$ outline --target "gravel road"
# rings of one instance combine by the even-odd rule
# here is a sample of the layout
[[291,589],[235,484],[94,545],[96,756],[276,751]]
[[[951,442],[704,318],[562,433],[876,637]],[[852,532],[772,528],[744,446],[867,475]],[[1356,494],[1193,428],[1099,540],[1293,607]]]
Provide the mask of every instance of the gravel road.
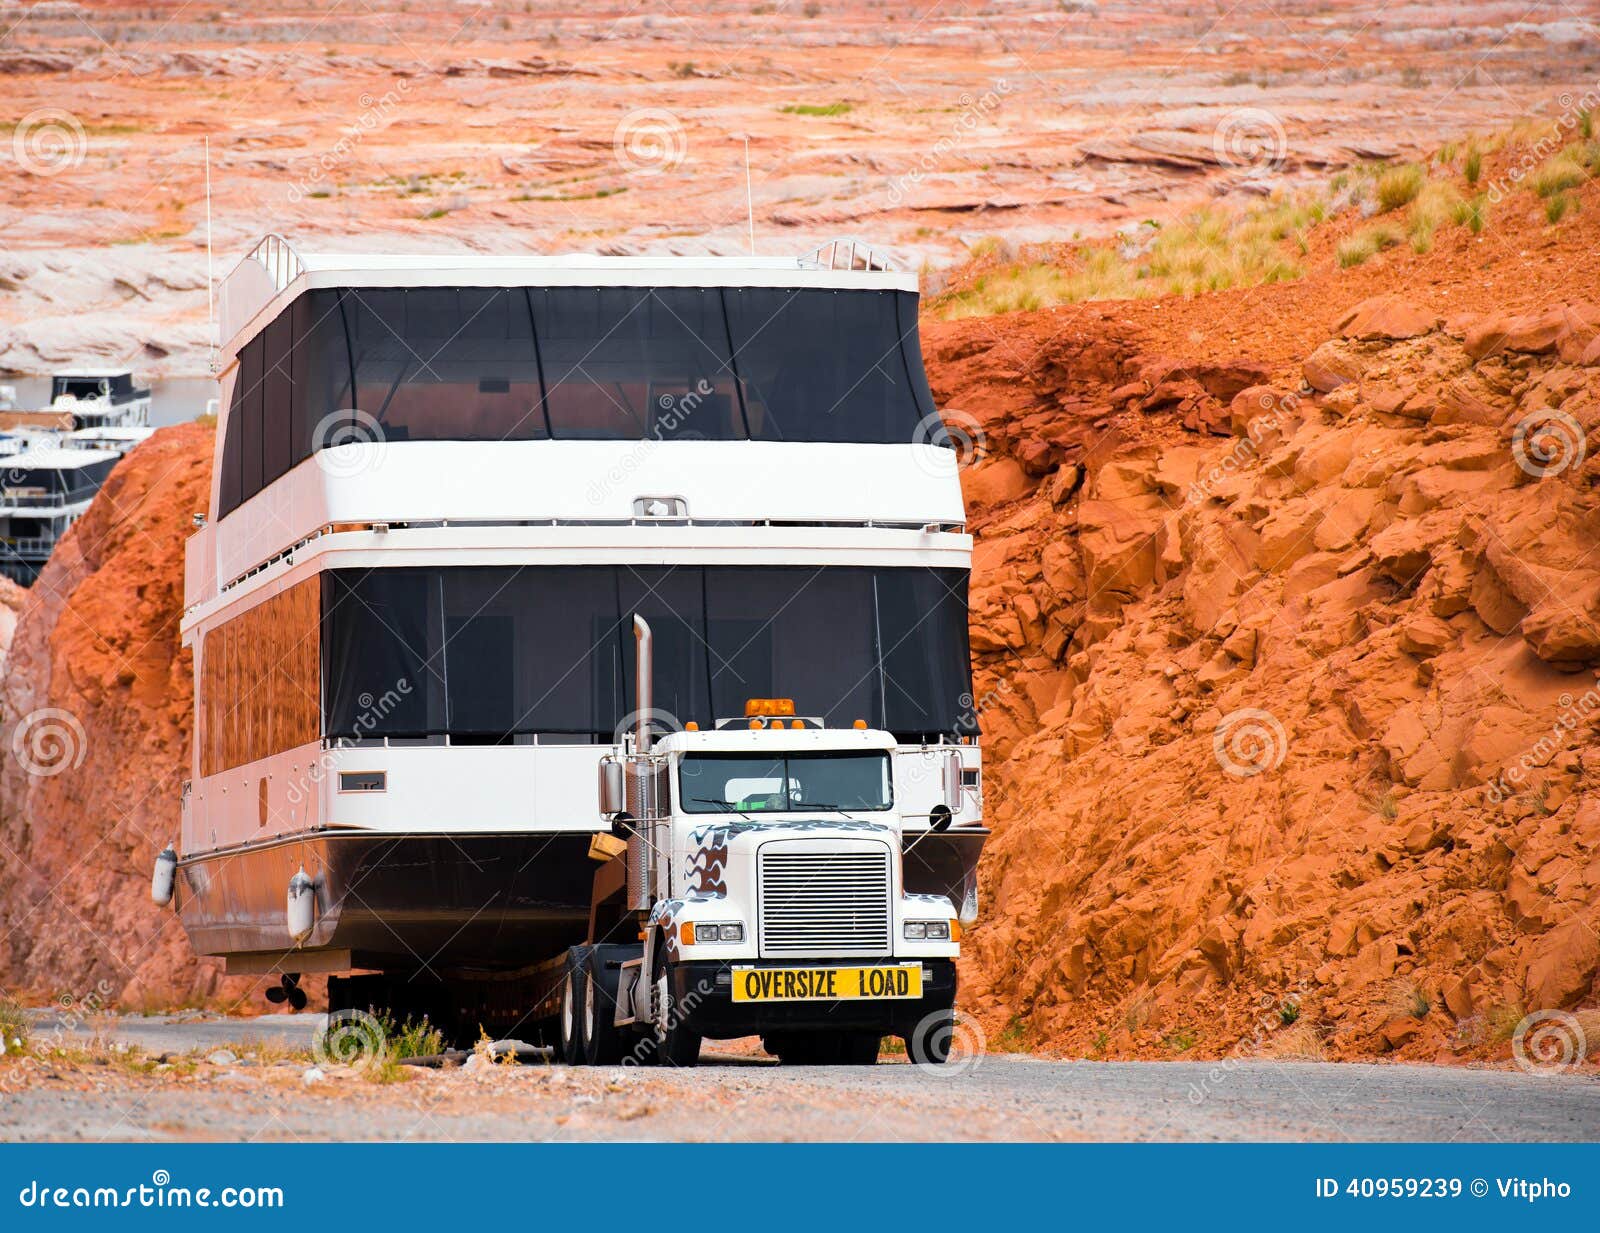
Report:
[[[404,1068],[404,1081],[382,1084],[352,1067],[322,1066],[307,1082],[307,1063],[251,1044],[310,1048],[321,1015],[237,1019],[123,1018],[102,1034],[150,1054],[194,1051],[195,1063],[152,1074],[126,1074],[114,1064],[39,1069],[22,1084],[0,1084],[0,1140],[438,1139],[973,1140],[1376,1140],[1499,1141],[1600,1139],[1600,1080],[1592,1070],[1545,1077],[1515,1071],[1394,1065],[1263,1062],[1183,1063],[1070,1062],[991,1054],[933,1071],[887,1057],[873,1068],[778,1067],[761,1058],[710,1046],[696,1070],[474,1064],[442,1070]],[[80,1037],[83,1028],[39,1019],[33,1039]],[[202,1060],[226,1043],[237,1056],[216,1062]]]

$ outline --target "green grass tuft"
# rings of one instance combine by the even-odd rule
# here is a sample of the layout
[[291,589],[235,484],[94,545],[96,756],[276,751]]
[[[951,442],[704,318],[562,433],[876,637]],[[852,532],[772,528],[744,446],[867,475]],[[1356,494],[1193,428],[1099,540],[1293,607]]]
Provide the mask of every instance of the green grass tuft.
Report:
[[1422,191],[1425,181],[1424,168],[1415,164],[1407,164],[1386,170],[1377,179],[1375,190],[1379,211],[1385,214],[1413,202]]
[[847,114],[853,110],[853,104],[845,100],[827,104],[792,104],[781,107],[780,111],[787,114],[816,117],[833,117]]

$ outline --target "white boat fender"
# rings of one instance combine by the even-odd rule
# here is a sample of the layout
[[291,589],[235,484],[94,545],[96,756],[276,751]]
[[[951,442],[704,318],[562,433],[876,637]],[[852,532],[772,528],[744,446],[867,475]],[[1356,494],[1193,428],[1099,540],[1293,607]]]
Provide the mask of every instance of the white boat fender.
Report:
[[152,901],[159,906],[167,906],[173,899],[178,858],[173,846],[169,845],[158,854],[155,862],[151,889]]
[[315,925],[316,913],[316,893],[314,884],[301,866],[288,885],[286,914],[289,935],[294,942],[299,943],[309,937]]

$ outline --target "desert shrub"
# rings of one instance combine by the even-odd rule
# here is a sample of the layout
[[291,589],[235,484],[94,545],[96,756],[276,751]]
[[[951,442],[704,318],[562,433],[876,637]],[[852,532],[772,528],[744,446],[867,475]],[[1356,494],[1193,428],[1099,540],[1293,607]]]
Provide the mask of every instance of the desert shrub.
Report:
[[1406,164],[1386,170],[1378,177],[1376,185],[1376,196],[1379,212],[1385,213],[1390,212],[1408,204],[1416,198],[1422,190],[1425,181],[1424,168],[1415,164]]
[[1477,194],[1469,201],[1464,199],[1457,202],[1452,208],[1452,221],[1461,226],[1465,226],[1475,234],[1481,233],[1487,221],[1488,203],[1486,194]]
[[1528,185],[1539,197],[1547,199],[1584,183],[1588,177],[1585,169],[1577,160],[1572,152],[1564,150],[1537,168],[1528,179]]
[[1481,178],[1482,164],[1482,151],[1474,147],[1468,150],[1464,163],[1464,174],[1469,185],[1476,185]]
[[1349,268],[1363,263],[1379,252],[1398,245],[1403,237],[1398,228],[1384,224],[1379,224],[1355,233],[1339,243],[1336,249],[1338,264],[1343,268]]
[[1450,185],[1441,181],[1427,183],[1412,205],[1408,218],[1407,231],[1413,250],[1421,254],[1431,250],[1435,231],[1452,218],[1456,207],[1461,201],[1460,194]]
[[1545,200],[1544,211],[1547,222],[1553,225],[1557,224],[1570,212],[1575,208],[1577,200],[1565,193],[1559,193]]
[[27,1047],[29,1033],[29,1022],[19,1002],[9,995],[0,992],[0,1054],[8,1054],[20,1052]]
[[816,117],[832,117],[846,114],[853,110],[853,104],[845,100],[826,104],[793,104],[783,106],[780,110],[786,114]]

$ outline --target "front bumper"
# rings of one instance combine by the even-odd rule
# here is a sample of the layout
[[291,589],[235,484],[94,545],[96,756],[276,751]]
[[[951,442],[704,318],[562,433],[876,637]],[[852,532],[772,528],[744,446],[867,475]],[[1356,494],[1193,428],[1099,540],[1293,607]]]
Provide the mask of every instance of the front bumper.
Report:
[[921,959],[924,972],[922,997],[914,999],[876,1000],[818,1000],[735,1003],[732,999],[732,973],[734,966],[767,969],[839,966],[858,967],[899,964],[900,959],[854,960],[847,962],[816,962],[689,961],[673,965],[673,1006],[685,1009],[686,1026],[703,1037],[723,1039],[788,1030],[876,1031],[883,1035],[909,1036],[927,1015],[954,1007],[957,982],[955,964],[951,959]]

